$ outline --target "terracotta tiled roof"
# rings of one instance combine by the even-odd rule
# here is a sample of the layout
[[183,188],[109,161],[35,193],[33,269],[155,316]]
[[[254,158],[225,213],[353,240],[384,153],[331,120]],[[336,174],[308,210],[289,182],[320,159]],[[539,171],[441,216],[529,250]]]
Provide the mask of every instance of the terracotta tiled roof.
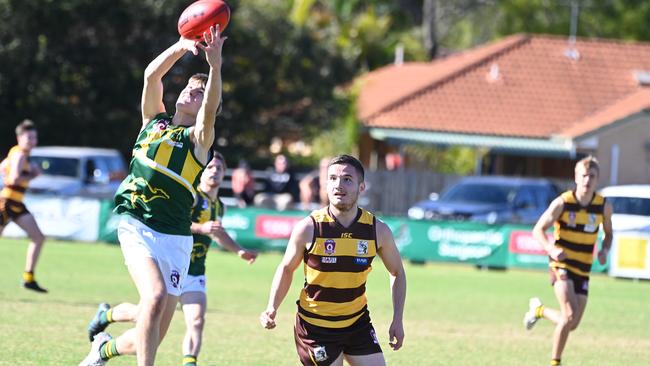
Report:
[[495,43],[468,51],[435,62],[388,66],[370,73],[364,79],[358,102],[359,116],[367,127],[397,128],[459,133],[544,138],[559,135],[572,137],[580,135],[650,106],[650,96],[646,87],[639,86],[634,73],[640,70],[650,71],[650,43],[628,43],[610,40],[578,39],[575,46],[580,56],[575,60],[565,55],[568,46],[567,37],[515,35]]

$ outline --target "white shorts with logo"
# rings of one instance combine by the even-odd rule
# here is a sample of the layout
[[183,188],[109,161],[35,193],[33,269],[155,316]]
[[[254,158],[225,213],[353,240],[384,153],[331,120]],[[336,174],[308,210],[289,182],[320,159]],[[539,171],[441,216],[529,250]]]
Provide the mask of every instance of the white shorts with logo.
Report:
[[168,294],[175,296],[180,296],[183,282],[189,268],[193,241],[192,236],[174,235],[166,234],[155,231],[136,219],[128,215],[122,215],[118,228],[118,237],[125,260],[127,266],[144,258],[152,258],[157,264],[165,281]]
[[206,276],[204,275],[195,276],[191,275],[187,275],[185,279],[182,286],[182,293],[184,294],[190,292],[197,292],[206,293]]

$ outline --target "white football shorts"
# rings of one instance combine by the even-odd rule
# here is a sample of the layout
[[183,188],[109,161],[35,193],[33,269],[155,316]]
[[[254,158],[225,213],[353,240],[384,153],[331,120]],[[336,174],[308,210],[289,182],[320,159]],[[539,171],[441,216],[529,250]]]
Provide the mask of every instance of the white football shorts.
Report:
[[195,276],[191,275],[187,275],[185,279],[182,286],[182,294],[190,292],[197,292],[206,293],[206,276],[204,275]]
[[150,228],[138,220],[128,215],[122,215],[118,228],[118,237],[125,261],[127,266],[144,258],[152,258],[158,265],[166,284],[168,294],[175,296],[180,296],[184,279],[187,275],[189,267],[193,242],[192,236],[174,235],[160,233]]

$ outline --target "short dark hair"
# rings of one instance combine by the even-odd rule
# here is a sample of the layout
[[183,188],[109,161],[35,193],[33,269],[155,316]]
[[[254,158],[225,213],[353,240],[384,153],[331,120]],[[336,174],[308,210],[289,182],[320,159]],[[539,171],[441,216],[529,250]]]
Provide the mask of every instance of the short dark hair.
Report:
[[328,168],[333,165],[341,165],[346,164],[352,166],[357,172],[360,178],[360,182],[364,181],[365,174],[363,166],[361,162],[356,158],[350,155],[343,154],[334,157],[330,160],[328,164]]
[[227,167],[227,165],[224,157],[221,153],[216,150],[213,150],[212,152],[213,154],[212,159],[216,159],[220,161],[221,161],[224,171]]
[[16,136],[22,135],[24,133],[28,131],[35,131],[36,129],[35,125],[32,120],[26,119],[19,124],[18,125],[15,130]]
[[203,87],[205,88],[206,85],[208,80],[208,75],[204,73],[195,73],[197,74],[193,74],[190,78],[189,81],[196,80],[202,83]]

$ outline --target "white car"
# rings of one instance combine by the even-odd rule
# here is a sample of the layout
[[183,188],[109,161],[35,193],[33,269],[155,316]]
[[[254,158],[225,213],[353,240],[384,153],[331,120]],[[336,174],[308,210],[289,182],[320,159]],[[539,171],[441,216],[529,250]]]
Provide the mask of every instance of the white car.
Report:
[[29,160],[40,167],[42,174],[38,176],[29,183],[28,192],[36,193],[90,197],[111,199],[122,179],[126,176],[126,165],[122,156],[117,150],[113,149],[82,147],[56,146],[40,146],[32,149]]
[[600,192],[612,206],[613,210],[612,220],[613,230],[616,231],[627,230],[650,229],[650,185],[622,185],[603,188]]

